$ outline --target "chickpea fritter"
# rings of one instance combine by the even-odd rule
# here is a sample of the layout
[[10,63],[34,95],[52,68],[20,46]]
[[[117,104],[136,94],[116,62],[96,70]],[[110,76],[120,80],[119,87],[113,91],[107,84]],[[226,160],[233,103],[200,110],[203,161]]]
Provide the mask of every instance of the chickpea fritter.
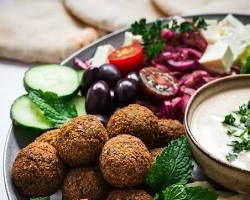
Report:
[[51,130],[44,133],[38,137],[37,137],[35,141],[38,142],[43,142],[48,143],[57,149],[58,147],[57,142],[57,138],[58,138],[60,133],[60,129],[53,129],[55,130]]
[[64,168],[63,164],[59,158],[57,154],[57,150],[51,145],[47,143],[39,142],[34,142],[29,145],[21,150],[17,156],[12,167],[12,179],[14,184],[17,188],[20,194],[30,197],[35,197],[48,196],[56,192],[60,187],[63,181],[64,175]]
[[162,153],[163,149],[164,148],[154,148],[156,149],[152,149],[149,151],[151,155],[151,159],[152,163],[153,164],[156,159],[156,157]]
[[108,196],[106,200],[153,200],[153,199],[146,191],[142,190],[135,190],[132,189],[128,190],[115,190],[111,192]]
[[58,148],[59,154],[65,163],[72,167],[81,165],[90,164],[96,161],[102,150],[103,146],[108,139],[108,136],[106,130],[102,124],[95,116],[91,115],[84,115],[75,118],[66,123],[61,129],[61,133],[58,139]]
[[186,134],[185,133],[185,130],[184,125],[177,120],[167,119],[162,119],[158,120],[158,135],[155,141],[155,147],[163,147],[163,148],[172,140],[176,139],[182,135]]
[[123,188],[127,187],[136,186],[141,184],[145,182],[145,178],[149,171],[151,167],[151,156],[148,150],[144,144],[141,140],[135,137],[130,135],[123,134],[112,138],[104,145],[102,152],[100,156],[100,166],[102,174],[105,180],[112,185],[119,188]]
[[142,140],[146,145],[146,146],[150,147],[153,143],[157,135],[158,131],[158,120],[156,116],[154,115],[152,111],[145,107],[137,104],[131,104],[128,106],[123,108],[116,111],[111,117],[107,125],[107,131],[110,138],[116,136],[120,134],[127,134],[135,136]]
[[90,168],[75,168],[77,169],[72,169],[66,177],[64,181],[63,192],[63,200],[77,200],[81,199],[96,200],[100,200],[104,199],[107,195],[108,190],[108,186],[107,184],[102,177],[100,173],[96,172],[94,169]]

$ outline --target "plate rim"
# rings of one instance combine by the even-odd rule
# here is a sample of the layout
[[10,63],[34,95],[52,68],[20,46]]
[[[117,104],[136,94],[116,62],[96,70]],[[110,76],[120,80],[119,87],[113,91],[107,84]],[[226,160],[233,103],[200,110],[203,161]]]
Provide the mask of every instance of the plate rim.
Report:
[[[10,186],[8,185],[7,178],[6,164],[7,162],[7,149],[12,132],[14,131],[13,124],[11,123],[4,143],[3,158],[3,167],[2,171],[3,173],[4,185],[7,197],[10,200],[14,200],[10,198],[11,191],[10,193]],[[110,33],[104,36],[89,44],[75,52],[70,55],[61,62],[60,65],[64,65],[71,60],[77,55],[89,48],[96,45],[101,42],[116,35],[120,34],[130,29],[129,27],[121,29]],[[201,16],[205,18],[208,17],[212,17],[216,18],[220,17],[224,17],[230,14],[237,17],[238,18],[249,18],[250,21],[250,14],[233,13],[229,13],[223,12],[221,13],[203,13],[191,15],[178,15],[181,17],[185,18],[189,18],[195,16]],[[174,16],[170,16],[168,17],[158,18],[161,20],[167,21],[171,20]],[[151,24],[156,20],[152,20],[147,24]]]

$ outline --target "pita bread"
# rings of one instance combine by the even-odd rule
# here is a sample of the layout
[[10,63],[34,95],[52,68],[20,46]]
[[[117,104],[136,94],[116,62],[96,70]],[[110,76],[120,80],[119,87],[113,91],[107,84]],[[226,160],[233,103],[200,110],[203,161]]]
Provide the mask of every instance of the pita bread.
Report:
[[191,14],[210,13],[240,13],[244,13],[249,14],[250,12],[250,1],[248,0],[152,0],[153,3],[161,10],[166,14],[176,15],[177,14]]
[[112,31],[129,26],[133,22],[141,18],[146,18],[149,20],[154,20],[162,16],[162,15],[153,5],[150,0],[91,0],[64,0],[65,5],[71,13],[84,22],[92,25],[104,30],[108,31]]
[[98,33],[95,29],[80,23],[71,17],[65,9],[61,1],[59,0],[44,0],[40,1],[30,0],[19,0],[10,5],[0,9],[0,57],[15,59],[26,62],[57,63],[61,61],[66,57],[87,44],[98,38]]

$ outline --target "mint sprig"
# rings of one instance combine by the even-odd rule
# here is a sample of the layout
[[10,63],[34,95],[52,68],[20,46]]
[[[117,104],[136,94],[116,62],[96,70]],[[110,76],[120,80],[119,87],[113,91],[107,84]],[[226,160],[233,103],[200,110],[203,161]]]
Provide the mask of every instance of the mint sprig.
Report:
[[56,94],[52,92],[43,92],[40,90],[31,90],[28,95],[32,102],[36,104],[40,109],[47,120],[51,123],[53,128],[59,128],[66,122],[71,118],[75,117],[77,116],[77,112],[75,106],[73,105],[66,104],[65,101]]
[[181,137],[170,142],[170,143],[156,159],[155,163],[154,163],[150,173],[147,178],[147,182],[151,189],[156,193],[160,192],[168,186],[175,184],[186,184],[191,177],[192,172],[193,168],[192,161],[192,155],[190,147],[185,136]]
[[218,198],[218,194],[215,192],[211,191],[206,188],[198,187],[187,187],[183,185],[176,184],[169,187],[164,190],[163,193],[164,200],[205,200],[214,200]]
[[192,161],[192,155],[191,150],[186,137],[182,136],[177,139],[170,142],[168,146],[164,148],[163,152],[157,157],[153,165],[150,173],[147,178],[147,183],[155,194],[154,200],[216,200],[218,196],[217,192],[210,191],[207,189],[199,187],[187,187],[186,184],[191,177],[192,172],[193,168]]

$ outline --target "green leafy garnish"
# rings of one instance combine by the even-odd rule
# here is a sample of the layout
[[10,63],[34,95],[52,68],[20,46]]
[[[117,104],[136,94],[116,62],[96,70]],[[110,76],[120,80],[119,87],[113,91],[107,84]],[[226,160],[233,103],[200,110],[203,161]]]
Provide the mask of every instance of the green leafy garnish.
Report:
[[154,163],[150,173],[147,178],[147,182],[151,189],[156,193],[160,192],[168,186],[175,184],[186,184],[191,177],[193,167],[192,162],[192,155],[190,147],[185,136],[183,136],[178,139],[170,142],[170,143],[156,159],[155,163]]
[[203,17],[199,16],[194,16],[192,20],[192,23],[195,28],[206,30],[208,25]]
[[56,94],[52,92],[43,92],[40,90],[31,90],[28,95],[32,102],[36,104],[39,107],[43,114],[46,119],[51,123],[53,128],[58,128],[70,119],[77,116],[77,112],[75,106],[73,105],[66,104],[65,101]]
[[214,200],[218,198],[218,194],[205,188],[199,187],[187,187],[183,185],[176,184],[169,187],[164,190],[163,193],[164,200]]
[[169,145],[165,147],[161,154],[157,156],[157,157],[146,180],[151,190],[155,193],[154,200],[216,200],[218,196],[217,192],[210,191],[207,189],[199,187],[187,187],[186,184],[191,177],[193,167],[192,162],[192,156],[190,147],[185,136],[178,137],[178,139],[171,141]]
[[236,119],[235,118],[232,114],[228,114],[230,115],[226,115],[223,122],[224,124],[233,125]]
[[205,21],[206,20],[202,17],[193,17],[192,22],[190,21],[185,21],[179,24],[178,24],[176,19],[174,19],[169,23],[166,26],[166,28],[168,28],[175,32],[179,34],[181,34],[185,32],[189,32],[193,31],[197,29],[202,29],[206,30],[208,25],[207,24]]
[[243,74],[249,74],[250,72],[250,56],[248,56],[245,63],[241,68],[241,69],[240,73]]
[[39,197],[37,198],[30,198],[30,200],[50,200],[50,197]]
[[225,116],[223,123],[226,127],[227,129],[227,133],[229,136],[234,138],[230,144],[227,145],[232,147],[232,152],[229,152],[226,156],[226,160],[230,162],[234,161],[238,158],[238,154],[244,151],[250,150],[250,109],[249,104],[250,106],[250,101],[246,104],[242,104],[244,105],[239,106],[239,109]]
[[161,31],[163,30],[163,26],[162,21],[158,20],[152,24],[153,25],[147,27],[146,23],[146,19],[142,19],[139,21],[137,21],[131,25],[131,32],[135,35],[141,35],[143,39],[143,41],[144,55],[146,59],[150,59],[159,54],[164,46],[165,45],[165,41],[164,40],[161,36]]
[[158,20],[147,26],[147,24],[146,19],[142,19],[139,21],[137,21],[131,25],[131,32],[135,35],[141,35],[143,40],[143,43],[144,55],[147,60],[149,60],[156,56],[160,54],[162,50],[165,45],[166,40],[162,38],[161,33],[163,29],[170,29],[175,32],[179,34],[192,31],[196,29],[206,29],[207,25],[203,17],[196,17],[195,19],[194,17],[192,22],[187,21],[183,22],[180,24],[178,24],[176,19],[174,19],[167,24],[160,20]]

